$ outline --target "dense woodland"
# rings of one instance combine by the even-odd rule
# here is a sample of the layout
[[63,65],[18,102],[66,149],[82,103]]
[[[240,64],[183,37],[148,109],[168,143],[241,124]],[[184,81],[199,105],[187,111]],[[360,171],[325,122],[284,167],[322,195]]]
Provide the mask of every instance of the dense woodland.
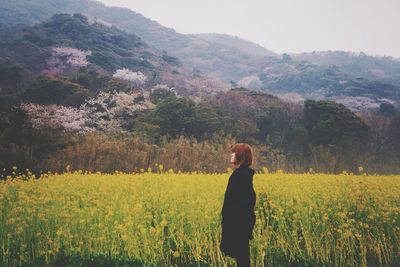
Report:
[[29,123],[23,110],[14,107],[7,112],[3,111],[1,123],[1,162],[7,174],[13,165],[23,170],[27,168],[36,172],[45,171],[64,171],[67,166],[72,170],[82,170],[108,172],[120,171],[133,172],[147,171],[149,167],[158,171],[157,164],[162,164],[164,170],[187,171],[224,172],[229,165],[229,147],[236,142],[247,142],[254,146],[256,157],[254,167],[261,171],[263,166],[274,172],[279,169],[289,172],[358,172],[358,167],[362,166],[367,173],[398,173],[400,158],[400,116],[392,111],[388,114],[362,114],[358,116],[342,105],[329,101],[306,100],[304,105],[284,102],[270,95],[239,88],[215,95],[209,99],[196,103],[188,98],[175,96],[165,89],[154,90],[150,97],[155,104],[154,108],[142,112],[123,126],[123,131],[78,133],[73,131],[64,132],[57,129],[36,129]]
[[[306,100],[302,102],[285,101],[255,88],[246,89],[233,82],[231,90],[217,78],[208,76],[198,70],[186,68],[179,60],[165,52],[150,47],[138,37],[101,22],[91,20],[81,14],[69,15],[54,15],[50,20],[31,26],[22,25],[0,26],[0,165],[3,177],[12,174],[14,165],[20,171],[31,170],[38,174],[48,171],[61,172],[67,169],[108,172],[123,171],[136,172],[160,169],[155,165],[162,164],[164,170],[188,171],[223,172],[229,167],[230,146],[236,142],[249,142],[255,149],[254,167],[259,170],[295,172],[358,172],[361,165],[367,173],[400,173],[400,114],[398,106],[392,101],[386,101],[374,108],[363,112],[351,110],[342,104],[328,100]],[[290,79],[282,77],[281,81],[304,91],[308,81],[317,87],[335,91],[348,89],[333,88],[337,72],[328,71],[323,76],[307,71]],[[371,83],[358,79],[351,90],[354,95],[359,84],[369,94],[395,96],[400,94],[397,87]],[[287,73],[289,67],[294,65],[307,69],[308,64],[293,61],[287,54],[281,59],[273,59],[282,66],[281,73]],[[275,83],[273,89],[279,90],[282,86]]]

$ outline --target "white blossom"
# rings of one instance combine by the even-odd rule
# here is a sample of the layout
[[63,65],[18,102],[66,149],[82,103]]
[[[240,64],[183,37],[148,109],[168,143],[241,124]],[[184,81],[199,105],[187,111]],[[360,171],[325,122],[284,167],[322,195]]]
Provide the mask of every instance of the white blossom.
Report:
[[143,84],[147,78],[144,74],[139,71],[137,72],[135,72],[129,69],[125,68],[121,69],[119,69],[114,73],[113,77],[117,78],[131,82],[136,85],[139,86]]
[[53,75],[62,74],[66,70],[70,68],[78,68],[83,67],[88,65],[87,57],[93,53],[90,51],[85,51],[78,49],[70,47],[56,47],[52,49],[52,56],[46,60],[47,65],[47,69],[44,70],[43,73]]
[[87,16],[86,16],[88,20],[88,23],[91,25],[97,25],[95,24],[105,26],[109,28],[111,28],[113,25],[112,24],[108,22],[95,17]]
[[261,82],[258,76],[254,75],[250,76],[248,76],[241,79],[238,83],[238,85],[242,87],[255,89],[259,89],[261,85]]
[[[96,98],[91,98],[82,106],[100,106],[104,110],[106,114],[114,118],[125,115],[132,115],[136,111],[140,110],[144,110],[154,108],[154,104],[147,100],[146,99],[148,92],[144,94],[140,92],[100,92]],[[144,98],[144,100],[140,102],[140,98]]]
[[71,107],[67,107],[59,105],[43,105],[28,103],[21,103],[20,108],[26,112],[29,121],[33,127],[38,129],[45,128],[58,129],[66,131],[71,131],[88,132],[96,130],[92,125],[93,118],[91,118],[89,109],[79,109]]
[[57,48],[53,48],[53,56],[58,57],[66,57],[66,59],[67,63],[73,66],[80,67],[86,66],[88,65],[87,56],[92,55],[91,51],[85,51],[78,49],[70,47],[55,47]]
[[301,103],[305,101],[305,98],[301,95],[297,93],[293,92],[289,92],[289,93],[280,94],[276,94],[277,97],[286,102],[290,102]]
[[332,99],[334,100],[334,101],[342,104],[354,111],[359,110],[359,111],[366,110],[371,110],[379,108],[380,104],[387,101],[380,99],[373,99],[369,97],[361,96],[338,96]]

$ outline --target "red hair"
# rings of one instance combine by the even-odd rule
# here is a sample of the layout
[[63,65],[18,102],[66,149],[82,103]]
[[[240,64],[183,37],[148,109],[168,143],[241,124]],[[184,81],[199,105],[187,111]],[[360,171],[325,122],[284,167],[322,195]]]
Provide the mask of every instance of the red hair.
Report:
[[253,150],[251,146],[246,143],[237,143],[231,147],[231,152],[234,153],[235,153],[235,164],[245,164],[249,166],[252,165],[253,161]]

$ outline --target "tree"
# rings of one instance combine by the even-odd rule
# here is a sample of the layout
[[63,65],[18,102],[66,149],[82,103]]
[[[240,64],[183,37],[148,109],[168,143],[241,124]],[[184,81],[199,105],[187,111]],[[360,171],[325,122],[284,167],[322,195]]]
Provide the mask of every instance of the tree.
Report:
[[290,55],[286,53],[285,52],[282,56],[282,61],[287,62],[288,62],[292,61],[292,59]]
[[52,129],[44,129],[40,130],[34,129],[28,121],[24,110],[17,107],[12,107],[10,110],[1,110],[0,125],[0,168],[10,170],[12,166],[16,166],[20,169],[24,170],[28,168],[38,175],[40,170],[39,163],[44,159],[52,152],[65,146],[67,142],[63,134]]
[[385,141],[388,150],[394,152],[399,158],[400,156],[400,116],[396,116],[398,117],[393,118],[390,123],[386,134]]
[[5,94],[9,95],[18,93],[19,89],[21,89],[22,82],[24,77],[24,75],[23,77],[24,71],[21,67],[13,65],[8,62],[4,62],[0,61],[0,95],[5,95]]
[[390,103],[385,102],[380,104],[379,109],[377,112],[378,115],[386,117],[393,117],[400,114],[400,112],[394,105]]
[[23,94],[22,92],[21,98],[25,101],[40,104],[56,104],[68,106],[78,107],[83,104],[86,98],[90,96],[90,92],[85,88],[77,84],[71,82],[67,80],[58,79],[53,77],[47,76],[40,76]]
[[361,141],[367,139],[369,134],[369,128],[364,122],[351,111],[343,105],[330,101],[325,100],[321,101],[310,100],[306,100],[304,104],[304,110],[305,126],[313,144],[317,145],[321,144],[325,145],[330,144],[338,144],[342,138],[349,137]]
[[164,99],[168,97],[176,97],[175,93],[172,91],[166,88],[162,87],[155,87],[151,92],[149,98],[149,99],[152,103],[156,104]]
[[216,111],[209,103],[205,102],[201,102],[196,105],[196,106],[194,110],[195,115],[194,122],[194,132],[196,137],[199,138],[206,137],[210,137],[219,127],[221,123],[219,119],[218,115]]
[[185,98],[180,98],[168,97],[158,103],[155,109],[151,113],[147,115],[147,121],[160,127],[161,134],[169,135],[174,138],[183,135],[189,136],[194,134],[194,110],[195,104],[192,100]]
[[304,104],[304,121],[306,130],[309,137],[309,142],[312,146],[310,150],[317,154],[311,155],[311,157],[320,161],[321,157],[324,157],[323,162],[331,162],[331,164],[323,164],[324,168],[323,171],[329,171],[340,172],[346,169],[354,169],[365,161],[367,147],[364,145],[369,141],[370,130],[368,126],[358,117],[351,111],[343,105],[331,101],[323,100],[325,101],[306,100]]

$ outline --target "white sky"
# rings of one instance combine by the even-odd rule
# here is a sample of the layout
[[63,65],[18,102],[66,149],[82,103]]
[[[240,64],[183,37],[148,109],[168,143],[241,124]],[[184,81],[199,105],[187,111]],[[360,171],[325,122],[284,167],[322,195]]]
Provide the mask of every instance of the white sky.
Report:
[[341,50],[358,52],[362,51],[374,55],[400,57],[400,0],[99,0],[107,5],[127,7],[165,26],[172,28],[181,33],[224,33],[239,36],[259,44],[277,53],[290,52],[310,52],[316,50]]

